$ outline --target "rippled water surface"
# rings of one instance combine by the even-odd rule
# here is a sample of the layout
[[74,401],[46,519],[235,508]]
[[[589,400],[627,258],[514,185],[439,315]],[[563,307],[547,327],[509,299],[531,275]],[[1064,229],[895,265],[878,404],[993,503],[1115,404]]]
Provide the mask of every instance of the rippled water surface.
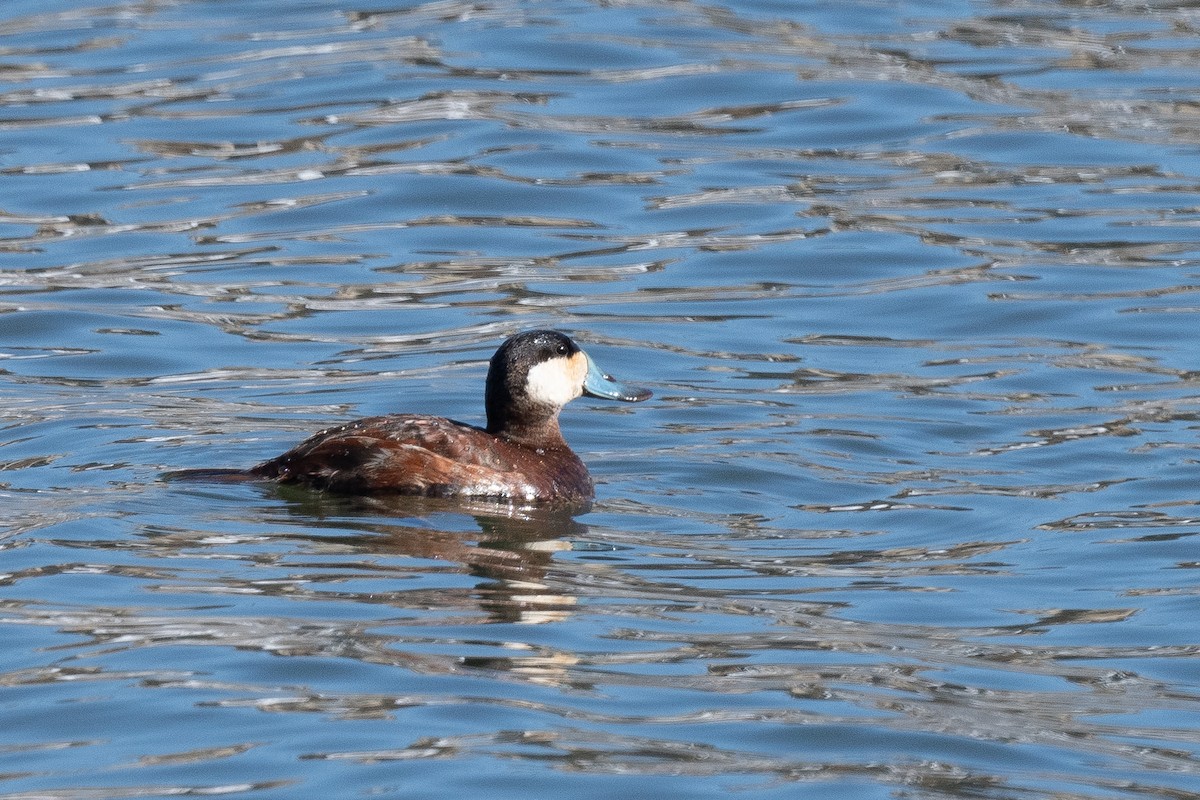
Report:
[[[1196,622],[1200,519],[1200,8],[1184,2],[543,2],[15,1],[0,8],[0,679],[0,798],[292,797],[505,798],[719,797],[1114,799],[1193,797],[1200,789],[1200,633]],[[565,433],[598,480],[597,504],[585,514],[420,502],[363,502],[259,486],[163,482],[167,469],[252,465],[332,422],[402,409],[480,421],[485,361],[505,335],[538,326],[572,333],[606,369],[657,394],[639,407],[578,400],[564,414]]]

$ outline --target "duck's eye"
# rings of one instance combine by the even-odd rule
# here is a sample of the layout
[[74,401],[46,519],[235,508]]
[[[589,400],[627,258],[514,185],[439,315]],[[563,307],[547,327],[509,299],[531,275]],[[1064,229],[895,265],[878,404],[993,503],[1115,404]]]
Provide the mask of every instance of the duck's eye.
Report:
[[563,343],[556,344],[555,350],[558,355],[565,355],[568,353],[568,349],[567,345]]

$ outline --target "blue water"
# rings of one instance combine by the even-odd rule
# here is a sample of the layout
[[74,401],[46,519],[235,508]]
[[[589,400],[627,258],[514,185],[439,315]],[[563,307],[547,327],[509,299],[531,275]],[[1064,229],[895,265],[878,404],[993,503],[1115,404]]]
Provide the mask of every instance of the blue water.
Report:
[[[645,2],[181,3],[8,2],[0,12],[0,345],[0,800],[202,796],[455,798],[778,797],[1129,800],[1200,793],[1200,639],[1196,624],[1200,378],[1200,72],[1200,17],[1190,4]],[[563,412],[564,433],[597,479],[597,505],[585,514],[416,501],[364,502],[297,490],[163,482],[168,469],[253,465],[333,422],[401,410],[480,421],[485,362],[507,334],[536,326],[567,330],[610,372],[657,395],[638,407],[579,400]]]

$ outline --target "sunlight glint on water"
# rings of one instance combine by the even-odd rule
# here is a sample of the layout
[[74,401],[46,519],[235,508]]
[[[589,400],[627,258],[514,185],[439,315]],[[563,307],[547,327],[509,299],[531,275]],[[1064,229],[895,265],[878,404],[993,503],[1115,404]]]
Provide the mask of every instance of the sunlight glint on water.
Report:
[[[1186,4],[864,4],[501,3],[354,5],[317,3],[9,4],[0,13],[0,420],[0,593],[6,721],[0,740],[0,798],[257,797],[726,797],[1110,798],[1183,797],[1199,790],[1196,595],[1198,360],[1198,13]],[[334,422],[403,410],[481,422],[485,361],[508,334],[535,326],[567,330],[615,374],[656,391],[637,408],[578,401],[563,414],[564,433],[597,479],[597,505],[582,515],[481,504],[347,499],[253,485],[169,483],[159,475],[175,468],[250,466]]]

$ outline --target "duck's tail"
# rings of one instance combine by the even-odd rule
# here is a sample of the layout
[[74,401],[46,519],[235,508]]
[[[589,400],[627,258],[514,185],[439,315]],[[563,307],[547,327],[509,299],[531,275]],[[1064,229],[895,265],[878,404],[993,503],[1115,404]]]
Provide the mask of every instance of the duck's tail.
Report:
[[257,480],[262,478],[248,470],[225,468],[199,468],[170,471],[162,474],[162,479],[168,481],[186,481],[220,483],[239,483]]

